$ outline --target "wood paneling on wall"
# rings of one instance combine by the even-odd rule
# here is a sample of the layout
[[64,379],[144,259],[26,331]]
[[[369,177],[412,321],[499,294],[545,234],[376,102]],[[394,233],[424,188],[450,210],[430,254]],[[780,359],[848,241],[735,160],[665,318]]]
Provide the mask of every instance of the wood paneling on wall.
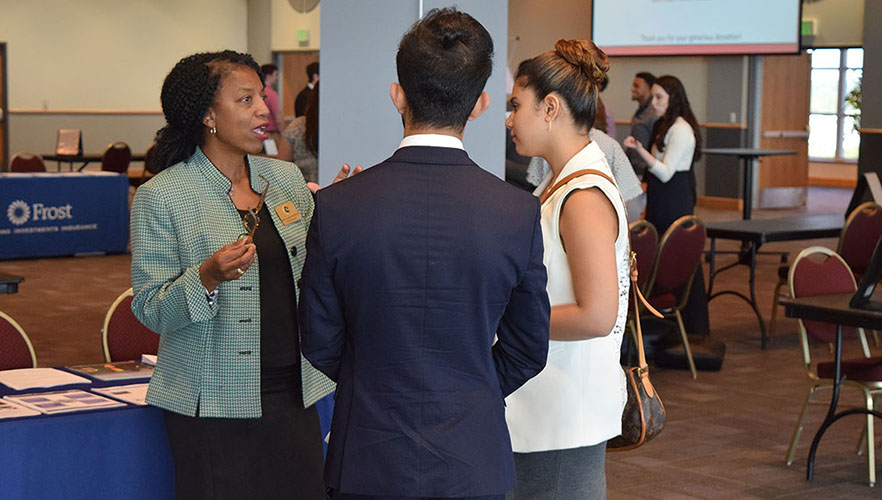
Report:
[[283,116],[294,119],[294,102],[298,93],[306,86],[308,79],[305,68],[308,64],[319,61],[319,51],[303,51],[301,52],[287,52],[282,54],[283,64],[281,84],[283,86],[282,93],[282,98],[283,102],[281,103]]

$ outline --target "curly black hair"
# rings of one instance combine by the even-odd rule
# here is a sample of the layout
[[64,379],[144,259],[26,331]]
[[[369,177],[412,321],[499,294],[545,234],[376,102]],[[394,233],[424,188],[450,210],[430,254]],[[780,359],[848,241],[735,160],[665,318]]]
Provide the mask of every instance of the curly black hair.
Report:
[[250,55],[229,50],[218,52],[193,54],[180,60],[165,78],[161,92],[161,105],[167,124],[156,133],[155,144],[150,161],[146,165],[149,171],[157,173],[172,165],[187,159],[194,153],[196,147],[202,144],[204,136],[204,125],[202,121],[214,100],[222,78],[239,66],[254,70],[262,83],[263,79],[261,68]]

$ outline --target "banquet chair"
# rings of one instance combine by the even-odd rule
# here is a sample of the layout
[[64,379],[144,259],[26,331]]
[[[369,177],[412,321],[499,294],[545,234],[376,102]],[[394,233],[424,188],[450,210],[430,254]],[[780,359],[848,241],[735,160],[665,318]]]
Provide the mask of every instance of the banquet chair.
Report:
[[659,248],[659,237],[656,229],[653,224],[645,220],[641,220],[633,222],[629,226],[629,231],[631,250],[635,252],[637,259],[638,278],[637,285],[644,294],[648,292],[646,285],[651,281]]
[[[872,202],[865,202],[854,209],[848,216],[841,232],[837,248],[837,252],[846,262],[855,276],[855,280],[859,281],[861,276],[865,272],[876,243],[882,236],[882,206]],[[779,280],[774,292],[772,310],[769,326],[769,338],[774,334],[779,301],[782,296],[781,289],[788,283],[789,264],[782,264],[778,270]],[[874,331],[875,342],[878,347],[879,340]]]
[[23,368],[33,368],[37,367],[37,361],[33,346],[29,338],[20,325],[12,318],[8,315],[0,311],[0,370]]
[[28,153],[17,153],[12,158],[10,162],[10,172],[45,172],[46,169],[42,159],[39,155]]
[[[804,297],[833,294],[852,293],[857,289],[854,276],[847,263],[834,251],[824,247],[814,246],[801,251],[791,265],[788,277],[789,290],[792,297]],[[834,361],[821,361],[813,369],[809,339],[827,343],[835,341],[837,325],[833,324],[799,319],[798,323],[804,363],[807,374],[812,383],[797,420],[786,458],[786,464],[791,466],[809,405],[829,406],[829,400],[816,401],[812,398],[819,389],[829,389],[833,388]],[[874,410],[874,396],[882,393],[882,357],[871,357],[863,329],[842,326],[843,338],[859,337],[863,358],[842,359],[840,373],[844,376],[843,387],[853,387],[861,391],[867,409]],[[864,432],[867,439],[862,436],[861,444],[870,443],[866,447],[868,474],[868,482],[875,485],[875,465],[874,418],[871,413],[867,418]]]
[[134,315],[131,309],[131,305],[133,297],[133,289],[129,288],[114,301],[107,312],[102,330],[102,339],[105,361],[109,362],[141,359],[141,354],[156,354],[158,350],[159,335],[145,327]]
[[699,266],[706,239],[706,228],[703,222],[692,214],[678,218],[665,232],[660,243],[654,271],[646,285],[649,291],[648,302],[666,317],[673,316],[676,320],[693,380],[697,378],[697,372],[681,313],[687,303],[695,273]]
[[107,147],[102,157],[102,171],[107,171],[121,173],[126,173],[132,156],[129,146],[124,142],[114,142]]

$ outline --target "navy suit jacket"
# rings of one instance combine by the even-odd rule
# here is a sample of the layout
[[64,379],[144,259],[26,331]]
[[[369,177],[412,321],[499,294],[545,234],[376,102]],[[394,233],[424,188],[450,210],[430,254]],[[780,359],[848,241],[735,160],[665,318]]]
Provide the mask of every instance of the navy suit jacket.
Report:
[[538,199],[507,184],[473,164],[464,150],[413,145],[398,150],[391,158],[352,178],[319,191],[309,233],[299,309],[303,354],[314,366],[339,383],[324,476],[327,485],[342,493],[418,497],[464,497],[505,493],[513,487],[515,479],[510,439],[504,416],[504,398],[544,368],[548,345],[549,314]]

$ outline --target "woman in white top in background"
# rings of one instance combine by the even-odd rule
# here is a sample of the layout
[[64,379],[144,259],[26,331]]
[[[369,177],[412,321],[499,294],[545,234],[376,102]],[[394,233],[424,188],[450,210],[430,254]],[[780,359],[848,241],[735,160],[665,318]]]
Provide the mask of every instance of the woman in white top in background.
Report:
[[[548,278],[547,288],[551,306],[549,355],[545,369],[506,399],[506,417],[512,439],[518,483],[508,498],[536,500],[554,499],[567,500],[606,498],[604,461],[607,440],[620,434],[622,412],[626,399],[624,374],[618,362],[628,302],[628,230],[624,205],[602,150],[588,136],[595,119],[597,92],[608,67],[608,57],[589,40],[560,40],[552,50],[520,64],[512,93],[512,112],[506,122],[519,155],[544,157],[552,169],[534,192],[542,200],[541,221]],[[601,172],[577,176],[560,185],[560,181],[585,168]]]
[[[654,224],[660,236],[681,216],[694,214],[696,198],[696,184],[693,166],[695,161],[700,158],[701,138],[697,121],[691,109],[684,87],[678,78],[668,75],[657,78],[651,89],[651,106],[659,119],[655,122],[651,138],[652,155],[634,138],[630,136],[623,141],[624,147],[636,149],[648,166],[649,175],[643,176],[647,183],[646,220]],[[709,333],[707,301],[702,270],[699,266],[684,313],[684,322],[688,333],[705,335]]]

